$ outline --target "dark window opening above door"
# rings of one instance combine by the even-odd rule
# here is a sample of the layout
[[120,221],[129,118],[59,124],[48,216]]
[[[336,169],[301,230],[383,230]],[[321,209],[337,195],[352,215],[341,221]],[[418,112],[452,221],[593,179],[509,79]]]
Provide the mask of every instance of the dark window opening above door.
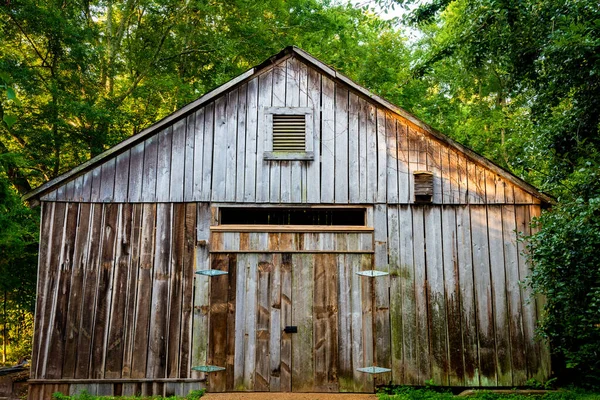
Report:
[[366,209],[357,207],[349,208],[267,208],[235,207],[222,207],[220,210],[220,225],[314,225],[337,226],[366,226]]

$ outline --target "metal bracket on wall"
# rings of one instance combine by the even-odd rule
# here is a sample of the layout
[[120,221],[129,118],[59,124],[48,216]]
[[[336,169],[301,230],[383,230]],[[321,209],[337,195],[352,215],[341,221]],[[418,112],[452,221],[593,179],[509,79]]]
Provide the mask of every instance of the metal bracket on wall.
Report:
[[194,273],[201,275],[210,276],[210,277],[228,274],[228,272],[219,270],[199,270]]
[[209,365],[205,365],[201,366],[195,366],[191,368],[193,370],[207,373],[223,371],[227,368],[217,366]]
[[357,276],[358,275],[369,277],[379,277],[387,275],[389,275],[389,273],[387,272],[375,270],[367,270],[363,271],[356,272]]
[[357,371],[372,374],[377,374],[382,373],[391,372],[391,369],[387,368],[379,367],[375,366],[371,366],[369,367],[357,368]]

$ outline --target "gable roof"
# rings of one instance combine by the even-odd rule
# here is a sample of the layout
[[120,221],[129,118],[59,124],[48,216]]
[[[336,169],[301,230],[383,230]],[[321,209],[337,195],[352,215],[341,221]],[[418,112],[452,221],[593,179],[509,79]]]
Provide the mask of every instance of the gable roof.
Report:
[[216,88],[152,125],[139,133],[128,138],[109,149],[67,172],[39,186],[23,196],[23,200],[37,199],[46,193],[89,170],[156,133],[176,120],[213,100],[222,94],[242,84],[272,65],[284,58],[293,55],[309,65],[317,69],[334,81],[346,84],[353,90],[367,97],[384,108],[400,116],[447,145],[466,155],[474,161],[484,166],[532,195],[545,203],[554,203],[554,199],[508,171],[463,145],[453,140],[436,130],[405,110],[374,94],[298,47],[290,46],[256,66],[251,68],[237,77]]

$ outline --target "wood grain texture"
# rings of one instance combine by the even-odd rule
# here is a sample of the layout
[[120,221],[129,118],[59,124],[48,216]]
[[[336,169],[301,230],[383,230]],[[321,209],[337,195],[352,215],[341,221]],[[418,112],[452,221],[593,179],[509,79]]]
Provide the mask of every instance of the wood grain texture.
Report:
[[292,392],[314,392],[316,367],[313,352],[315,346],[313,330],[313,311],[314,291],[313,287],[315,268],[315,258],[305,254],[294,254],[292,258],[292,322],[298,329],[298,333],[292,335],[292,361],[291,365],[292,387]]
[[[109,150],[101,163],[92,167],[77,167],[76,173],[42,196],[45,201],[121,201],[186,201],[302,203],[307,201],[339,204],[373,202],[388,202],[392,204],[413,204],[411,175],[413,171],[428,170],[434,173],[434,203],[439,204],[512,204],[516,199],[506,194],[518,191],[521,204],[539,204],[550,199],[518,179],[464,148],[456,146],[446,138],[420,126],[405,114],[381,105],[376,97],[356,88],[354,83],[337,74],[333,77],[295,57],[290,57],[265,67],[247,80],[213,96],[200,107],[174,117],[143,139],[124,146],[120,144]],[[281,160],[281,154],[266,160],[265,155],[271,146],[267,137],[265,108],[271,106],[292,108],[305,107],[313,110],[312,136],[307,143],[313,154],[308,160],[303,154]]]

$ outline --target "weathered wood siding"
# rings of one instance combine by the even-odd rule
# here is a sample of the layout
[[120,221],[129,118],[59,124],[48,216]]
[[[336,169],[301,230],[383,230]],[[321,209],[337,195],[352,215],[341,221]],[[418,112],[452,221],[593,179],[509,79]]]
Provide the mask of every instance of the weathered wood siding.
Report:
[[[203,208],[193,203],[159,204],[116,204],[64,203],[43,203],[39,274],[31,378],[35,380],[63,380],[68,392],[83,387],[94,393],[101,389],[111,393],[185,394],[204,385],[191,374],[193,347],[200,345],[194,341],[194,273],[197,267],[194,257],[196,242],[197,211]],[[34,382],[32,393],[45,390],[43,385]],[[150,387],[139,390],[145,382],[155,382]]]
[[[528,271],[517,232],[530,233],[529,218],[540,213],[537,205],[378,205],[368,212],[371,228],[353,228],[338,232],[287,232],[275,227],[245,229],[210,225],[216,221],[214,210],[206,203],[120,204],[43,202],[37,311],[31,378],[69,385],[67,389],[132,393],[141,388],[146,394],[178,393],[203,385],[204,374],[191,371],[192,365],[225,365],[227,372],[211,375],[210,390],[333,391],[369,391],[377,384],[421,384],[432,378],[436,384],[458,386],[518,386],[533,378],[544,381],[549,372],[548,350],[533,339],[539,305],[519,284]],[[355,370],[371,364],[391,368],[392,372],[371,378]],[[228,270],[229,276],[216,278],[194,275],[195,270],[208,268]],[[356,271],[373,268],[391,273],[386,277],[366,278],[356,275]],[[281,332],[286,325],[306,326],[300,336]],[[40,380],[32,390],[45,390]]]
[[523,256],[524,243],[517,240],[517,232],[529,234],[530,213],[539,211],[539,207],[523,205],[438,206],[390,205],[387,209],[388,266],[391,278],[390,287],[391,360],[392,382],[396,384],[422,384],[431,378],[437,385],[462,386],[523,386],[528,379],[546,380],[548,376],[550,361],[546,347],[535,340],[533,326],[537,319],[536,313],[541,303],[530,295],[519,283],[528,274],[528,267]]
[[[413,172],[426,170],[434,173],[433,202],[437,204],[540,204],[537,198],[419,128],[400,116],[386,109],[341,81],[336,81],[293,56],[279,62],[157,133],[43,196],[42,200],[97,202],[178,202],[185,201],[255,203],[318,203],[341,204],[374,203],[408,204],[414,201]],[[314,161],[264,161],[265,129],[261,109],[277,106],[286,107],[308,107],[314,109],[313,145],[315,156]]]
[[[211,298],[209,321],[211,328],[208,344],[208,364],[224,366],[226,370],[212,375],[209,382],[210,391],[225,391],[372,392],[374,380],[371,376],[357,372],[357,368],[373,365],[374,335],[382,333],[372,329],[371,279],[357,276],[356,272],[373,269],[373,232],[294,232],[213,232],[211,236],[212,268],[227,271],[228,275],[209,278]],[[297,333],[285,333],[286,326],[297,326]]]

